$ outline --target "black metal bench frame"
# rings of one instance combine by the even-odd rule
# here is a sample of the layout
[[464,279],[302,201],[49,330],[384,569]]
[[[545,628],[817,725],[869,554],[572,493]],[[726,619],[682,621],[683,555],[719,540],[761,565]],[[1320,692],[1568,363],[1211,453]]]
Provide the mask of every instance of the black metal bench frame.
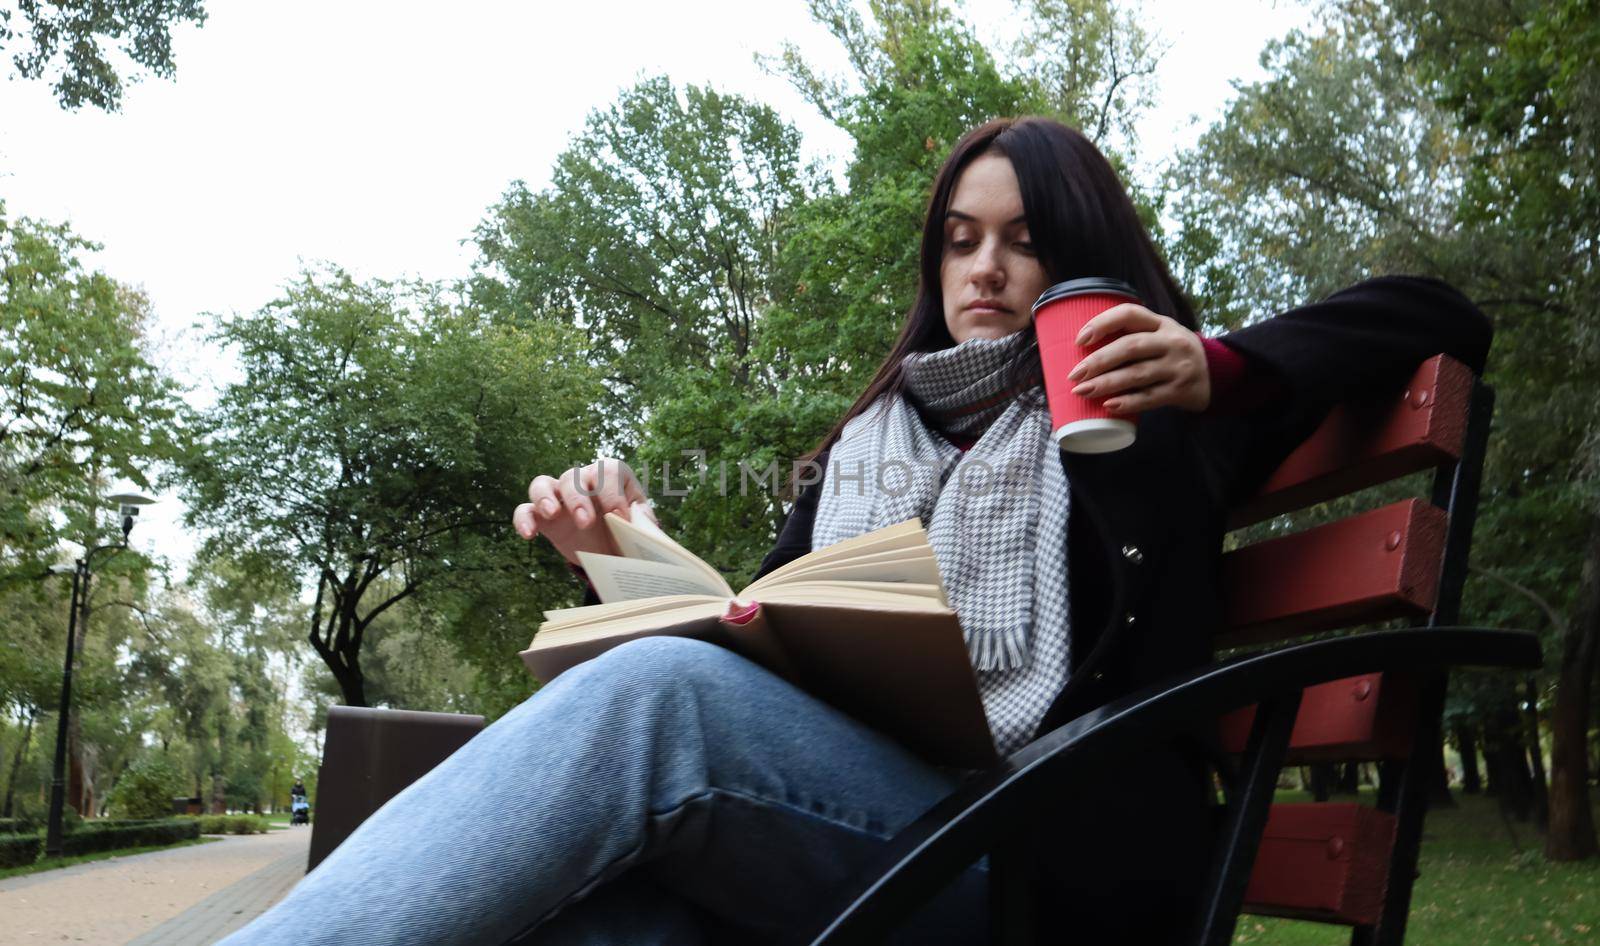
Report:
[[1457,627],[1494,397],[1491,388],[1474,378],[1460,459],[1435,468],[1431,501],[1448,512],[1448,527],[1436,606],[1425,626],[1327,639],[1240,656],[1132,694],[1060,726],[965,785],[896,836],[856,888],[859,892],[810,940],[814,946],[882,943],[903,920],[984,855],[989,856],[991,941],[1008,946],[1038,942],[1032,866],[1026,837],[1054,801],[1103,770],[1105,763],[1158,745],[1191,727],[1196,718],[1216,717],[1252,704],[1260,704],[1227,801],[1201,907],[1186,942],[1202,946],[1224,946],[1231,943],[1304,687],[1378,671],[1417,673],[1420,682],[1416,730],[1409,759],[1386,762],[1378,808],[1396,815],[1396,829],[1381,920],[1373,926],[1352,929],[1352,946],[1398,946],[1403,942],[1427,805],[1430,753],[1437,750],[1449,666],[1534,668],[1542,665],[1537,637],[1527,632]]

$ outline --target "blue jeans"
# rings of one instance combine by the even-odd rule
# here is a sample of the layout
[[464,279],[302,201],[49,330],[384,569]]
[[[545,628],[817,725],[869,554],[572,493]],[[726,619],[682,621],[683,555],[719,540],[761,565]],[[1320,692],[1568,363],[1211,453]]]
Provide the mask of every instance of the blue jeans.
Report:
[[[376,812],[278,905],[225,941],[228,946],[415,943],[690,944],[733,930],[741,942],[779,943],[816,930],[852,876],[891,836],[956,787],[960,774],[931,767],[897,744],[721,647],[686,639],[656,636],[624,644],[561,675]],[[903,935],[907,942],[979,942],[986,922],[983,864],[978,864],[919,914]]]

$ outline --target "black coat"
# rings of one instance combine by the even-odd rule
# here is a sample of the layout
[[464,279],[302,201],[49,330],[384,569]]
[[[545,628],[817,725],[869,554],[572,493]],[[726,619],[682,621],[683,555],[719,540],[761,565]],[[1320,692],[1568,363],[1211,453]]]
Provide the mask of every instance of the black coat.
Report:
[[[1226,510],[1251,494],[1338,401],[1399,387],[1423,360],[1443,352],[1482,372],[1491,336],[1490,323],[1468,299],[1438,280],[1388,276],[1363,283],[1222,337],[1257,370],[1271,372],[1282,382],[1282,397],[1238,415],[1196,414],[1166,407],[1141,416],[1135,445],[1116,453],[1061,455],[1071,494],[1069,526],[1070,677],[1043,720],[1041,733],[1146,684],[1210,661],[1212,635],[1222,622],[1219,570]],[[1210,782],[1203,759],[1186,741],[1122,765],[1084,797],[1062,802],[1059,819],[1039,836],[1053,894],[1045,900],[1077,942],[1156,942],[1188,922],[1189,897],[1203,876],[1209,839]],[[757,577],[811,550],[812,525],[823,481],[803,489]],[[1081,895],[1063,902],[1063,889]]]

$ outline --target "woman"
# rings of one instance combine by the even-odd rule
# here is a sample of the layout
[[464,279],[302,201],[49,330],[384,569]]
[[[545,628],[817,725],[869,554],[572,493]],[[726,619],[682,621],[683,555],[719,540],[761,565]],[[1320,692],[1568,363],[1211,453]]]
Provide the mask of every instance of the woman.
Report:
[[[959,142],[935,182],[921,244],[921,287],[901,335],[871,384],[813,455],[824,477],[803,489],[761,574],[819,546],[917,514],[923,518],[974,660],[992,730],[1005,750],[1139,686],[1206,661],[1220,614],[1216,576],[1226,507],[1251,491],[1339,399],[1401,382],[1421,360],[1443,350],[1481,371],[1490,331],[1472,304],[1438,281],[1392,278],[1371,281],[1215,341],[1198,338],[1192,314],[1142,228],[1112,168],[1082,135],[1045,119],[988,122]],[[626,644],[564,674],[378,812],[277,907],[229,943],[332,941],[621,943],[778,942],[810,930],[850,874],[890,836],[958,785],[962,773],[940,770],[733,654],[696,641],[656,638]],[[1155,942],[1188,924],[1209,841],[1207,777],[1198,736],[1133,759],[1051,813],[1037,835],[1044,887],[1059,937],[1088,943]],[[1146,304],[1116,306],[1088,324],[1085,343],[1113,338],[1079,368],[1079,391],[1118,412],[1141,414],[1136,444],[1112,455],[1061,454],[1051,441],[1031,328],[1031,304],[1050,283],[1081,276],[1113,276],[1132,284]],[[544,535],[573,563],[579,550],[614,551],[599,517],[644,496],[626,466],[602,460],[558,478],[539,476],[512,520],[524,539]],[[981,863],[913,921],[905,942],[979,942],[985,914]],[[898,494],[841,485],[837,472],[892,459],[925,461],[931,475]],[[1021,492],[978,495],[957,488],[963,462],[1020,463],[1033,479]]]

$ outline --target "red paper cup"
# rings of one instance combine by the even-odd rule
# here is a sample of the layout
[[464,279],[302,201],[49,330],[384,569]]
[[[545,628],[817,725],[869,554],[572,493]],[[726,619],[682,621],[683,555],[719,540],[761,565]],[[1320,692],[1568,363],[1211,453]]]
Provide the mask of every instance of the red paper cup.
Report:
[[1069,280],[1048,288],[1032,307],[1044,378],[1045,390],[1052,417],[1053,436],[1063,451],[1088,454],[1115,452],[1134,443],[1137,417],[1115,416],[1094,400],[1072,394],[1075,384],[1066,377],[1083,358],[1113,339],[1107,338],[1085,348],[1074,343],[1083,326],[1095,316],[1118,304],[1143,302],[1133,289],[1119,280],[1099,277]]

